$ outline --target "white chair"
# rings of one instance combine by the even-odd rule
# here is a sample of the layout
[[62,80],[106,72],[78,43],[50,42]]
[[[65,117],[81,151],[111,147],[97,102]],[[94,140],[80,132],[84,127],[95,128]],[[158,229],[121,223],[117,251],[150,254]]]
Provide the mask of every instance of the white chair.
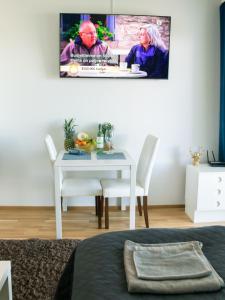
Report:
[[[63,211],[67,211],[67,198],[72,197],[95,196],[96,215],[98,215],[98,206],[100,199],[101,196],[102,198],[102,190],[100,182],[98,179],[94,179],[70,178],[63,178],[63,180],[61,192],[61,197],[63,209]],[[45,141],[48,151],[51,162],[52,162],[53,165],[56,159],[57,155],[57,153],[56,148],[52,138],[50,135],[46,135]],[[99,227],[100,229],[100,225],[99,223]]]
[[[141,197],[143,197],[143,208],[146,227],[149,227],[148,212],[148,202],[149,186],[156,155],[159,145],[159,138],[152,135],[148,135],[144,143],[137,167],[136,182],[136,198],[137,196],[139,214],[142,215]],[[103,193],[103,200],[99,201],[105,201],[105,228],[109,229],[108,198],[121,197],[130,197],[130,179],[102,179],[101,182]]]

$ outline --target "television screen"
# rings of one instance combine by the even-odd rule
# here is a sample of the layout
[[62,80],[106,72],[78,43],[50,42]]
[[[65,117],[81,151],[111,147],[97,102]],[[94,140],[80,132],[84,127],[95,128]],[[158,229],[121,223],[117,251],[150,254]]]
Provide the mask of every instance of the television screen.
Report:
[[170,36],[170,28],[171,18],[166,16],[117,15],[93,14],[62,13],[60,16],[60,77],[73,78],[84,77],[127,78],[150,79],[168,79],[169,56]]

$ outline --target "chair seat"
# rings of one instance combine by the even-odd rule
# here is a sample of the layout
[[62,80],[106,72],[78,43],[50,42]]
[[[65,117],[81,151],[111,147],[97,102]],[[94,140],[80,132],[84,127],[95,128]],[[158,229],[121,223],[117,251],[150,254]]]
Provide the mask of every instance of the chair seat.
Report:
[[63,180],[62,191],[61,190],[62,197],[66,197],[93,196],[101,196],[102,194],[102,188],[99,180],[95,179],[87,179],[71,178],[67,178]]
[[[110,198],[111,197],[130,197],[130,180],[128,179],[102,179],[101,182],[103,192],[103,196],[106,197]],[[136,184],[136,196],[144,196],[144,189],[138,184]]]

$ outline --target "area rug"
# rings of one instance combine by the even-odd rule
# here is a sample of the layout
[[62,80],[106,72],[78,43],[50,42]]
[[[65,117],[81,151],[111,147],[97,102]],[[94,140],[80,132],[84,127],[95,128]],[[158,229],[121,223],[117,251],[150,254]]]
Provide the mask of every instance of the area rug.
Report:
[[0,240],[0,260],[10,260],[12,268],[12,278],[13,300],[49,300],[53,299],[58,282],[67,262],[78,244],[80,240],[48,240],[32,239],[30,240]]

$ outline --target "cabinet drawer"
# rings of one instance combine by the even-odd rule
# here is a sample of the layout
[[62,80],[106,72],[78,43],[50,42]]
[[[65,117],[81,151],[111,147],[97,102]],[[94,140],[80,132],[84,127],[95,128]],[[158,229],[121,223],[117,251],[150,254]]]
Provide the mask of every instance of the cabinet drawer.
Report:
[[199,175],[198,186],[198,194],[197,209],[202,210],[216,210],[225,209],[225,175],[220,173],[221,172],[210,172],[206,173],[200,173]]

